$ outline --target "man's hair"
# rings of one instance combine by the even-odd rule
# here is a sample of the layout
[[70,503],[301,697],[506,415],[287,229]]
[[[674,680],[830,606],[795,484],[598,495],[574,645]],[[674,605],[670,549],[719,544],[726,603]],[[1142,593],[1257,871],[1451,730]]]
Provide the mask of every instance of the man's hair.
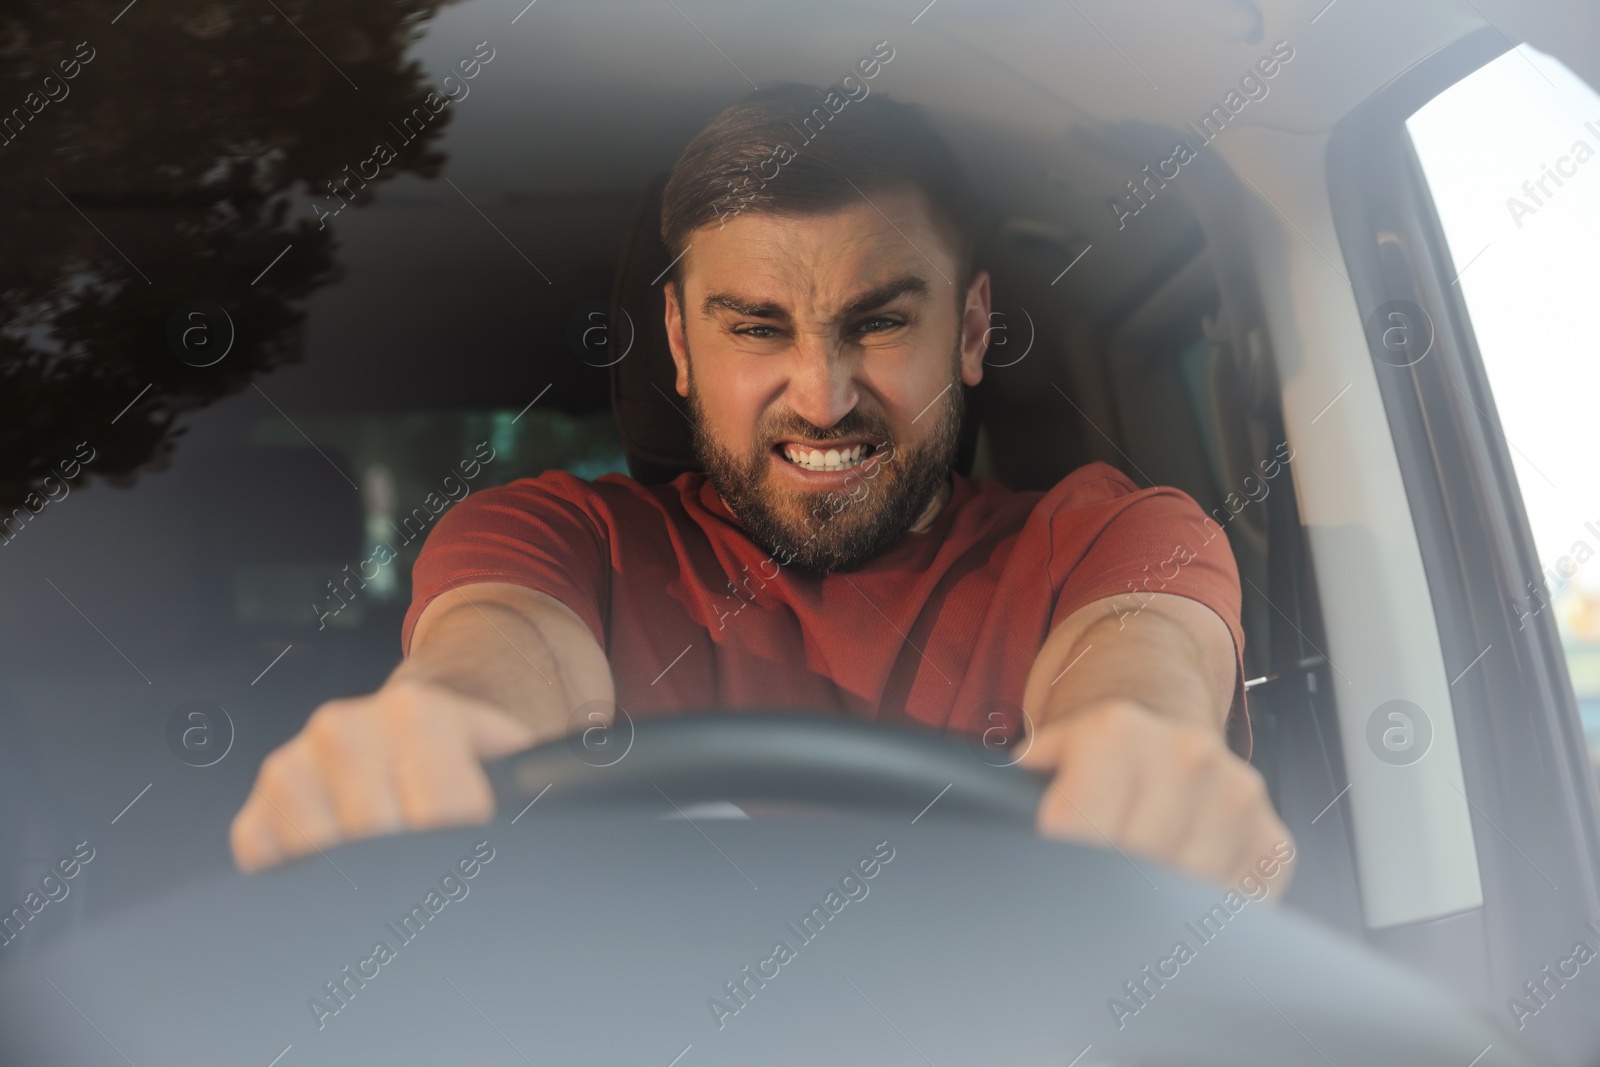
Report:
[[[976,200],[954,153],[933,129],[919,106],[892,100],[880,91],[858,100],[799,83],[782,83],[758,90],[723,110],[691,140],[674,166],[663,192],[660,233],[673,262],[671,273],[680,302],[683,298],[682,255],[694,230],[744,213],[805,215],[835,211],[878,193],[913,187],[923,192],[957,253],[956,301],[959,309],[976,266],[978,230]],[[774,155],[785,145],[794,158],[780,164]],[[823,100],[845,101],[836,113]]]

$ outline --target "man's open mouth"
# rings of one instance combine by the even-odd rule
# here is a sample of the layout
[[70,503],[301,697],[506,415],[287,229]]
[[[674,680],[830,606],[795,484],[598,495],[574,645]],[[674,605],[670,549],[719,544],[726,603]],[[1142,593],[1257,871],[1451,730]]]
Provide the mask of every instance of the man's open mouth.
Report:
[[835,472],[849,470],[861,465],[878,450],[878,446],[868,441],[857,441],[840,447],[840,443],[830,443],[825,447],[795,442],[777,442],[772,450],[789,463],[804,470],[816,472]]

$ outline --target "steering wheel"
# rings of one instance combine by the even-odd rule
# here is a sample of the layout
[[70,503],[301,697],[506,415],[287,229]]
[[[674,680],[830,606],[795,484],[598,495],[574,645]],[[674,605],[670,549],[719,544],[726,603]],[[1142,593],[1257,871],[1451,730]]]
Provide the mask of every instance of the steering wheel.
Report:
[[548,790],[548,805],[590,810],[606,806],[661,806],[664,800],[679,805],[719,800],[791,801],[879,814],[927,811],[928,817],[994,821],[1030,829],[1049,777],[1011,765],[1020,755],[986,737],[967,743],[926,730],[777,710],[731,714],[696,714],[648,719],[636,725],[628,717],[609,727],[595,726],[486,765],[500,810],[516,811]]
[[[783,713],[665,718],[551,742],[489,767],[501,806],[492,824],[354,842],[259,875],[220,874],[59,936],[0,952],[0,1062],[65,1067],[120,1058],[134,1064],[429,1065],[440,1063],[636,1063],[698,1067],[834,1063],[1041,1064],[1429,1067],[1532,1065],[1507,1028],[1349,938],[1231,888],[1194,881],[1107,849],[1041,839],[1030,831],[1045,779],[1007,764],[1010,754],[912,729]],[[728,798],[812,802],[849,809],[844,817],[741,820],[659,819],[672,805]],[[124,877],[141,859],[136,838],[106,834],[88,877]]]

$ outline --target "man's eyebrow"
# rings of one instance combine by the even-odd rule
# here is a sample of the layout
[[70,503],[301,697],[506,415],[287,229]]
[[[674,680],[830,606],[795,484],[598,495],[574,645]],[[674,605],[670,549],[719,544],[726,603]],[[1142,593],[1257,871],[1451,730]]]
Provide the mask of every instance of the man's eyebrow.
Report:
[[847,304],[843,310],[841,317],[846,318],[877,308],[903,295],[909,294],[925,298],[930,290],[926,280],[916,275],[907,275],[895,279],[863,294]]
[[[864,293],[850,301],[842,310],[840,317],[847,318],[881,306],[907,293],[925,298],[929,291],[928,281],[918,275],[907,275],[892,280]],[[774,302],[752,302],[732,292],[714,292],[707,295],[702,304],[702,311],[709,316],[721,308],[751,318],[785,319],[789,316],[785,308]]]

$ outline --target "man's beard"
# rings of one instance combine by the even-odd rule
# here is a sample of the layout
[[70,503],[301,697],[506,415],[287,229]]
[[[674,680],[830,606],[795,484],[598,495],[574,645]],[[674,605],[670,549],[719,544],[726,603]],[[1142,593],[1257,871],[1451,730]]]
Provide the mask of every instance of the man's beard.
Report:
[[[766,420],[758,427],[752,452],[742,460],[713,440],[694,385],[691,360],[689,404],[695,427],[695,452],[709,480],[750,538],[779,564],[824,573],[855,568],[885,553],[904,536],[941,490],[959,449],[964,400],[960,378],[960,347],[954,353],[951,385],[930,409],[917,417],[932,419],[932,430],[922,444],[909,448],[891,439],[887,423],[855,409],[827,430],[793,415]],[[862,436],[881,443],[874,453],[875,463],[836,491],[804,491],[775,486],[772,443],[787,435],[819,442]]]

